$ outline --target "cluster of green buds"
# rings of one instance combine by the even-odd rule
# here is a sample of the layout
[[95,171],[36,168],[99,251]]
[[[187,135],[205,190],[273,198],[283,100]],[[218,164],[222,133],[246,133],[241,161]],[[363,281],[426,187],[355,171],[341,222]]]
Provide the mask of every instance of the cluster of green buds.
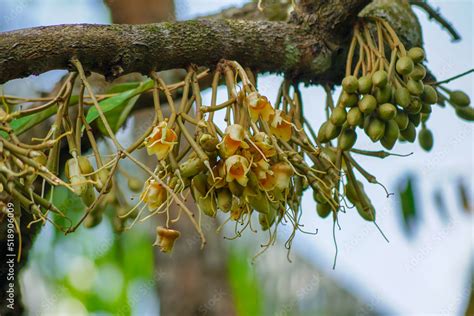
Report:
[[[338,138],[338,147],[344,150],[350,150],[356,142],[357,136],[356,129],[361,127],[372,142],[378,142],[387,149],[392,149],[397,141],[403,141],[414,142],[417,137],[417,128],[421,125],[418,135],[419,144],[425,151],[430,151],[433,145],[433,134],[427,127],[427,122],[432,111],[432,105],[439,102],[438,92],[435,84],[430,84],[426,82],[427,71],[423,64],[425,53],[422,48],[416,47],[406,50],[388,23],[377,20],[377,32],[372,32],[368,24],[362,24],[362,30],[356,27],[346,70],[346,76],[342,81],[342,92],[336,105],[331,109],[331,113],[328,119],[321,127],[318,134],[318,139],[322,144]],[[471,103],[465,93],[458,91],[450,93],[450,99],[459,108],[457,114],[469,112],[466,107]],[[352,60],[357,42],[360,47],[359,61],[352,71]],[[391,56],[389,61],[385,57],[385,47],[391,47]]]

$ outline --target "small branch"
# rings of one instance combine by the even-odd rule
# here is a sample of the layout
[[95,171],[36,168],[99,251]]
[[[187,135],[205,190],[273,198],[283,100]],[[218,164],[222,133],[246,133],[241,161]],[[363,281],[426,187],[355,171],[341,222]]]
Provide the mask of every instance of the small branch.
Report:
[[425,0],[410,0],[410,4],[418,7],[425,11],[428,15],[429,19],[433,19],[439,23],[451,36],[452,37],[452,41],[457,41],[461,40],[461,36],[459,34],[454,28],[451,23],[446,20],[439,12],[439,9],[435,9]]
[[467,75],[473,72],[474,72],[474,68],[471,69],[467,71],[457,75],[441,81],[436,82],[432,85],[439,85],[444,84],[462,77]]

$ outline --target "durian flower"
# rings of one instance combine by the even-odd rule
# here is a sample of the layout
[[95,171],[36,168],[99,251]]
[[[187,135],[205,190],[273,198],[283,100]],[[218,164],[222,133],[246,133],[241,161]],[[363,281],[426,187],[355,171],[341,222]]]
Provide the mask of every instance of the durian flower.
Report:
[[294,171],[288,163],[284,162],[278,162],[271,167],[275,181],[275,187],[281,190],[284,190],[288,188],[290,183],[291,177],[293,176],[294,172]]
[[173,148],[174,145],[176,144],[177,136],[175,132],[167,126],[167,122],[164,121],[154,128],[150,135],[146,138],[144,142],[146,146],[149,155],[155,154],[159,160],[165,159],[168,154]]
[[151,180],[148,185],[142,193],[141,199],[147,204],[150,211],[154,211],[164,203],[166,202],[167,197],[167,193],[166,188],[159,183],[154,180]]
[[261,174],[265,176],[258,179],[261,186],[264,190],[269,191],[274,189],[278,189],[282,191],[288,188],[290,183],[291,177],[293,176],[294,172],[290,165],[284,162],[279,162],[271,166],[270,170],[265,173]]
[[234,124],[227,127],[223,138],[221,142],[217,146],[217,147],[222,157],[228,157],[234,154],[240,148],[248,148],[247,144],[244,140],[245,136],[245,132],[243,127],[238,124]]
[[274,115],[270,115],[270,129],[273,134],[278,138],[281,140],[286,141],[286,142],[290,140],[292,135],[292,125],[288,117],[280,110],[276,110]]
[[253,92],[246,96],[245,101],[249,111],[252,121],[256,122],[261,115],[263,120],[268,121],[270,117],[274,112],[274,110],[268,100],[265,96],[261,96],[258,92]]
[[[262,132],[258,132],[253,138],[254,144],[258,147],[259,151],[258,152],[254,147],[253,150],[257,151],[259,155],[264,154],[265,158],[269,158],[274,156],[276,155],[276,151],[271,141],[269,136],[266,133]],[[254,160],[258,160],[257,158]]]
[[156,240],[154,244],[154,245],[159,246],[160,250],[165,253],[170,253],[174,245],[175,240],[180,237],[180,233],[179,231],[159,226],[156,230],[157,236]]
[[257,179],[261,180],[262,179],[266,179],[268,173],[272,173],[270,169],[270,164],[266,161],[262,159],[258,161],[253,163],[253,167],[252,169],[254,172],[257,178]]
[[231,182],[235,180],[241,185],[245,187],[247,185],[248,179],[247,174],[249,170],[249,164],[248,160],[244,157],[239,155],[234,155],[226,159],[225,163],[226,169],[226,181]]
[[274,189],[275,185],[275,178],[272,171],[268,171],[270,172],[262,173],[263,177],[259,178],[259,183],[262,189],[266,191],[270,191]]

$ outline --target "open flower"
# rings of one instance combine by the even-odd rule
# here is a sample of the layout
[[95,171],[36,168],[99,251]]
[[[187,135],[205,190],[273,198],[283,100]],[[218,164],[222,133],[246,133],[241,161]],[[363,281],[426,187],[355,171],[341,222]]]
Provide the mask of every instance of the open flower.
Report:
[[175,132],[167,126],[167,122],[163,121],[159,125],[155,127],[151,133],[145,140],[145,144],[149,155],[156,154],[158,160],[165,159],[168,154],[173,148],[174,145],[176,144],[177,136]]
[[157,234],[157,238],[154,244],[154,245],[159,246],[160,250],[165,253],[171,252],[172,249],[174,245],[175,240],[180,237],[180,232],[176,230],[171,229],[159,226],[156,230]]
[[247,144],[244,140],[245,136],[245,132],[243,127],[238,124],[234,124],[227,127],[225,134],[221,142],[217,146],[221,155],[224,157],[228,157],[234,154],[240,147],[244,148],[248,148]]
[[262,153],[267,159],[276,155],[276,151],[272,143],[270,138],[266,133],[262,132],[258,132],[253,138],[253,140],[258,149],[257,151],[254,147],[253,150],[258,152],[261,156]]
[[160,184],[154,180],[151,180],[145,190],[142,194],[142,200],[147,204],[150,211],[153,211],[162,205],[166,201],[167,197],[167,192],[165,188]]
[[292,133],[292,125],[288,117],[281,110],[277,110],[274,115],[270,116],[270,129],[273,134],[278,138],[284,141],[288,141],[291,139]]
[[225,163],[226,169],[226,181],[231,183],[234,179],[241,185],[245,187],[247,185],[248,179],[247,174],[249,170],[249,162],[244,156],[234,155],[226,159]]
[[290,165],[284,162],[279,162],[273,165],[272,165],[270,169],[264,173],[260,173],[261,177],[259,178],[259,182],[261,186],[264,190],[269,191],[275,189],[281,190],[282,191],[288,188],[290,183],[291,177],[293,176],[294,172]]
[[258,120],[259,116],[261,116],[263,120],[268,121],[271,114],[273,114],[274,110],[268,100],[265,96],[261,96],[258,92],[253,92],[246,96],[245,101],[250,113],[251,118],[254,122]]
[[293,176],[294,172],[294,171],[288,163],[284,162],[278,162],[272,166],[273,176],[275,180],[275,187],[281,190],[284,190],[288,188],[290,183],[291,177]]
[[256,176],[258,180],[265,179],[266,179],[267,175],[270,171],[271,174],[270,165],[267,161],[266,161],[262,159],[258,161],[253,163],[253,167],[252,169]]

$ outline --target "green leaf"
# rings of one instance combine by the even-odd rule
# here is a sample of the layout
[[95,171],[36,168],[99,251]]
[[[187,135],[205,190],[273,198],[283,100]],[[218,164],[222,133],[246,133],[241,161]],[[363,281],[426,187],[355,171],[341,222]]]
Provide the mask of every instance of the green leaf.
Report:
[[[120,128],[126,120],[129,114],[130,113],[139,97],[138,95],[125,102],[125,107],[118,107],[108,112],[106,116],[107,121],[115,134]],[[108,134],[102,120],[97,120],[97,126],[99,130],[102,134],[107,136]]]
[[[12,128],[16,135],[20,135],[33,127],[47,119],[52,116],[57,112],[58,106],[54,105],[40,112],[29,115],[12,120],[11,124],[10,124]],[[78,102],[78,96],[71,96],[69,103],[69,106],[76,105]]]
[[[99,106],[100,106],[104,114],[109,112],[117,108],[122,108],[128,105],[128,101],[134,97],[138,96],[149,89],[153,88],[153,80],[149,79],[140,83],[139,86],[133,89],[125,91],[115,96],[111,97],[99,102]],[[86,121],[90,124],[99,117],[99,113],[95,107],[91,107],[88,112],[86,117]]]
[[112,85],[107,91],[106,93],[108,94],[112,94],[124,92],[130,90],[137,88],[140,84],[140,82],[127,82],[123,83],[120,83]]
[[413,176],[409,175],[404,179],[401,182],[399,186],[398,193],[400,203],[401,213],[405,230],[410,236],[413,233],[419,218],[419,214],[417,205],[416,194],[415,195],[416,189],[416,182]]
[[230,247],[229,260],[228,258],[229,268],[229,275],[230,283],[234,297],[238,315],[261,315],[262,309],[264,302],[264,295],[256,277],[254,268],[250,266],[248,259],[251,256],[245,248],[239,247]]

